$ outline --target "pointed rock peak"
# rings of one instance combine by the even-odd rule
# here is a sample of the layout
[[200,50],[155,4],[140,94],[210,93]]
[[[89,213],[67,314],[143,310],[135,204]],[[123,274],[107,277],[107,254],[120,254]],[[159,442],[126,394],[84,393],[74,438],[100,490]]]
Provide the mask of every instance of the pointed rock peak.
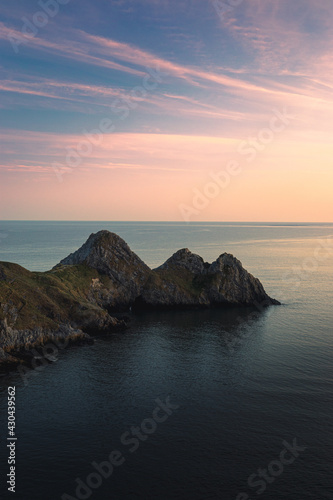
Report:
[[107,230],[102,230],[98,232],[91,234],[86,242],[83,246],[87,245],[88,246],[93,247],[101,245],[116,246],[121,246],[129,248],[127,244],[120,236],[115,233],[111,232]]
[[195,255],[187,248],[183,248],[174,253],[171,257],[172,259],[173,257],[180,258],[185,258],[191,255]]
[[231,254],[227,253],[224,253],[219,256],[217,260],[213,262],[210,266],[209,271],[211,273],[222,271],[227,267],[228,268],[232,268],[240,270],[244,269],[241,262]]
[[60,262],[60,264],[68,265],[71,264],[78,264],[86,261],[89,256],[94,253],[104,251],[104,252],[111,251],[117,249],[122,249],[128,252],[131,252],[126,242],[116,234],[106,230],[102,230],[96,233],[92,233],[87,240],[78,250],[71,254]]
[[224,253],[220,255],[217,260],[219,260],[225,264],[228,265],[232,265],[241,266],[242,268],[242,263],[235,257],[231,254],[227,253]]
[[180,268],[186,269],[193,273],[197,274],[201,274],[205,268],[205,264],[203,259],[198,255],[192,253],[188,248],[184,248],[179,250],[175,253],[162,265],[158,269]]
[[116,234],[106,230],[104,230],[91,234],[87,240],[77,251],[60,261],[60,265],[77,265],[83,263],[102,272],[109,274],[114,274],[117,269],[122,268],[125,264],[128,271],[145,272],[150,270],[146,264],[134,253],[123,239]]

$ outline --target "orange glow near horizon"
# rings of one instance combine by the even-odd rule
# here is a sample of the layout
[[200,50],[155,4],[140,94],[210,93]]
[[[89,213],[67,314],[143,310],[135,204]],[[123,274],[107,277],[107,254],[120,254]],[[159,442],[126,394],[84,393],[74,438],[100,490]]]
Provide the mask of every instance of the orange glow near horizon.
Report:
[[[2,188],[0,219],[69,220],[253,221],[331,222],[333,218],[331,188],[333,182],[331,129],[333,121],[333,57],[331,51],[333,36],[330,21],[331,8],[326,0],[320,0],[315,5],[309,0],[296,1],[278,0],[274,4],[253,0],[233,9],[221,18],[203,2],[197,2],[191,11],[191,20],[184,17],[185,0],[171,9],[167,1],[164,12],[173,36],[161,29],[158,38],[138,2],[137,13],[143,26],[147,23],[147,39],[132,31],[126,23],[118,35],[101,30],[82,14],[80,21],[69,28],[62,15],[50,21],[46,29],[22,44],[16,54],[7,37],[20,36],[20,19],[28,13],[23,8],[5,22],[0,22],[0,43],[9,66],[0,66],[0,108],[3,118],[0,128],[0,180]],[[159,26],[160,13],[155,2],[150,2],[151,16]]]

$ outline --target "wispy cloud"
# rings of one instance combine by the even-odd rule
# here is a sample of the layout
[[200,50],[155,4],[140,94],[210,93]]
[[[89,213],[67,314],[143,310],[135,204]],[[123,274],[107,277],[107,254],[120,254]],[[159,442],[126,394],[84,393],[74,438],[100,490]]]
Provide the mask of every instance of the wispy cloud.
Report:
[[[333,30],[331,22],[332,6],[330,0],[319,0],[314,4],[312,0],[302,0],[302,2],[291,2],[287,0],[281,0],[274,2],[263,2],[259,0],[251,0],[251,2],[243,2],[241,8],[233,10],[229,18],[224,21],[223,28],[228,30],[237,41],[242,44],[245,51],[253,58],[249,65],[258,72],[278,74],[312,74],[314,63],[325,54],[331,54],[331,46],[333,39]],[[323,71],[325,66],[320,65]]]
[[[109,59],[99,57],[90,54],[90,49],[87,45],[73,39],[73,36],[66,39],[62,37],[53,41],[42,38],[36,36],[36,37],[28,39],[27,44],[32,48],[46,51],[58,56],[61,55],[70,59],[97,66],[99,66],[143,77],[145,73],[136,69],[122,65]],[[0,22],[0,39],[10,44],[10,37],[13,37],[17,39],[22,39],[22,33],[17,30],[8,28],[4,23]]]
[[[229,138],[167,134],[137,133],[105,134],[101,144],[93,148],[92,153],[82,163],[82,168],[101,168],[105,169],[118,168],[150,170],[185,171],[196,171],[200,170],[203,160],[218,164],[221,160],[221,156],[231,151],[237,142]],[[8,131],[0,133],[0,140],[4,145],[0,169],[2,172],[9,171],[25,170],[29,172],[52,172],[52,163],[57,162],[66,165],[65,157],[69,150],[73,150],[84,137],[80,135],[70,135],[20,131],[20,141],[17,141],[17,131]]]
[[[300,92],[298,87],[287,89],[277,89],[275,84],[267,80],[261,80],[257,77],[258,82],[249,79],[250,75],[241,70],[237,70],[244,78],[236,78],[225,73],[212,71],[193,67],[167,60],[132,45],[107,38],[90,34],[80,30],[73,30],[67,34],[68,38],[64,37],[56,41],[51,41],[40,38],[33,38],[29,43],[35,48],[42,50],[55,52],[59,55],[84,63],[98,66],[142,77],[147,73],[147,68],[157,68],[164,73],[165,77],[171,77],[183,80],[188,84],[205,88],[209,85],[216,85],[220,87],[226,92],[246,96],[257,99],[261,97],[269,99],[287,97],[290,92],[293,98],[298,95],[308,97],[306,92]],[[260,53],[267,54],[268,50],[264,34],[253,36],[253,32],[258,31],[259,28],[252,28],[244,33],[244,28],[238,28],[235,24],[232,29],[236,32],[241,32],[241,36],[246,39],[250,39]],[[2,23],[0,27],[0,38],[6,39],[11,31]],[[101,89],[95,91],[101,93]]]
[[[144,97],[136,96],[131,94],[123,88],[118,88],[84,84],[72,82],[60,81],[45,79],[41,79],[37,82],[24,80],[0,80],[0,91],[26,95],[47,98],[51,100],[55,100],[54,107],[58,109],[58,101],[63,100],[67,102],[78,102],[83,104],[82,110],[86,108],[87,103],[93,104],[99,108],[104,107],[110,111],[110,106],[115,102],[115,98],[122,99],[126,102],[130,99],[131,101],[141,105],[141,109],[148,104],[150,112],[154,112],[151,107],[156,108],[156,113],[161,110],[165,113],[172,116],[180,116],[184,117],[195,116],[203,118],[209,118],[233,120],[254,120],[253,112],[232,110],[217,104],[213,104],[184,95],[177,95],[165,93],[156,94],[148,94]],[[256,114],[256,117],[264,118],[263,114]]]

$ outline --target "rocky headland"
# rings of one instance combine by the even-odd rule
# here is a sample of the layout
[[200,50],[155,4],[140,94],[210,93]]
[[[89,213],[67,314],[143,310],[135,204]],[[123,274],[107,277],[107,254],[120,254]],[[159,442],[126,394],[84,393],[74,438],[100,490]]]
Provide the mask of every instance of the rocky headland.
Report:
[[5,262],[0,262],[0,366],[7,367],[24,361],[29,350],[46,343],[66,340],[71,342],[84,341],[97,334],[106,334],[126,328],[126,321],[112,316],[130,309],[134,311],[143,309],[253,306],[261,308],[280,303],[267,295],[260,281],[245,270],[240,262],[230,254],[223,253],[211,265],[187,249],[179,250],[157,269],[152,270],[132,251],[124,240],[117,235],[108,231],[101,231],[91,235],[81,248],[64,259],[49,272],[31,272],[16,264]]

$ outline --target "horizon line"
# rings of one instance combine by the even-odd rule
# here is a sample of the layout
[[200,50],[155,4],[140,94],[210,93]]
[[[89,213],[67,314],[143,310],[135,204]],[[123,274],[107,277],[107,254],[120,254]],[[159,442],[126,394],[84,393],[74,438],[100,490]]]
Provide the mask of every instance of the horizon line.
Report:
[[168,220],[113,220],[105,219],[101,220],[77,219],[0,219],[0,222],[86,222],[84,223],[91,222],[124,223],[175,223],[182,224],[211,223],[223,223],[264,224],[264,223],[268,224],[333,224],[333,221],[272,221],[262,220],[258,221],[240,220],[207,220],[203,221],[197,220],[190,221]]

